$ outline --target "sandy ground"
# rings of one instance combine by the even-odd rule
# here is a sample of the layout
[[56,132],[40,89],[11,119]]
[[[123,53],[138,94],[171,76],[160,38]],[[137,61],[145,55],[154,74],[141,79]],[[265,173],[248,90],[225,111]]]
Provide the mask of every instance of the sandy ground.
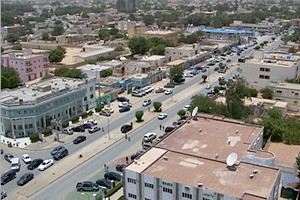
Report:
[[75,62],[73,57],[81,54],[82,48],[75,48],[65,47],[67,52],[65,55],[65,57],[62,61],[63,64],[69,65],[78,63],[79,62]]

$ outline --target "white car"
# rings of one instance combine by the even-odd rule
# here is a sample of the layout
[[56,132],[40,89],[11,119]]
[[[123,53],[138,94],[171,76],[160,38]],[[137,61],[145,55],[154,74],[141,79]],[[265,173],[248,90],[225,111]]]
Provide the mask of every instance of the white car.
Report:
[[94,125],[97,125],[97,120],[91,119],[89,120],[83,123],[87,124],[90,123]]
[[209,84],[207,84],[205,88],[207,90],[211,89],[211,85]]
[[122,102],[117,105],[121,108],[124,107],[129,107],[127,106],[132,107],[132,104],[128,102]]
[[169,95],[172,94],[172,90],[170,89],[166,89],[165,91],[165,95]]
[[161,113],[157,116],[159,117],[157,118],[161,120],[166,118],[167,117],[167,113]]
[[191,106],[188,104],[189,105],[185,105],[183,108],[183,110],[187,111],[187,109],[188,111]]
[[193,77],[193,74],[189,73],[187,73],[183,76],[186,77]]
[[38,170],[43,171],[53,165],[54,163],[53,159],[47,159],[49,160],[45,160],[38,166]]
[[31,159],[29,155],[27,154],[23,154],[22,156],[22,160],[23,160],[25,164],[27,164],[31,162]]
[[144,101],[142,105],[145,107],[149,105],[151,105],[152,102],[151,99],[148,99],[144,100]]
[[100,127],[96,126],[94,126],[88,129],[89,134],[90,133],[93,133],[99,131],[100,129]]

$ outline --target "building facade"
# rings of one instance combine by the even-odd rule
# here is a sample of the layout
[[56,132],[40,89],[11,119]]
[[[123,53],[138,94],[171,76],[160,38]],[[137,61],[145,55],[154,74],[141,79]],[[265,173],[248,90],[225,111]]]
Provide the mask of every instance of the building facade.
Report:
[[25,51],[24,49],[22,54],[15,53],[7,55],[3,55],[1,56],[1,60],[2,66],[14,68],[18,73],[21,81],[23,83],[25,82],[34,80],[38,78],[42,78],[43,77],[49,73],[49,69],[48,68],[50,64],[49,62],[48,55],[33,55],[31,49],[26,49]]
[[129,29],[131,29],[135,27],[136,26],[136,22],[134,21],[126,20],[128,21],[124,20],[122,21],[118,21],[116,24],[115,28],[116,28],[121,32],[123,33],[127,33]]
[[[203,114],[202,116],[198,116],[196,120],[191,120],[174,131],[169,134],[163,139],[124,168],[123,172],[124,190],[124,197],[128,200],[140,199],[151,200],[197,200],[201,199],[206,200],[264,199],[269,200],[278,199],[278,190],[280,182],[280,170],[275,168],[275,158],[274,154],[261,150],[263,142],[263,127],[244,124],[224,118]],[[229,159],[231,155],[235,155],[235,159]]]
[[203,34],[204,32],[204,36],[206,39],[215,40],[224,40],[235,41],[239,41],[243,39],[243,37],[248,37],[253,35],[253,32],[248,31],[244,30],[238,30],[220,29],[202,29]]
[[96,80],[94,79],[85,80],[61,78],[55,78],[48,80],[24,87],[12,90],[1,90],[1,118],[0,123],[1,131],[1,135],[12,138],[17,138],[28,137],[32,133],[38,132],[50,126],[51,126],[51,120],[61,120],[61,122],[68,122],[72,117],[77,116],[91,109],[95,108],[95,103],[96,99],[95,94],[95,86]]
[[118,11],[129,11],[134,12],[136,9],[136,1],[134,0],[117,0],[116,2],[116,6]]
[[274,25],[274,23],[267,23],[254,24],[244,23],[241,21],[234,20],[232,24],[230,24],[230,28],[231,27],[235,29],[243,29],[249,31],[264,33],[278,32],[280,29]]

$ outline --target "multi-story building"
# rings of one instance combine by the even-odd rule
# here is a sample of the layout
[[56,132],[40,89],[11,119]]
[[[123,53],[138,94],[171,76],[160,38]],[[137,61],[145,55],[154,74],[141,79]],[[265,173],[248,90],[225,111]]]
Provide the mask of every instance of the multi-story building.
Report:
[[38,54],[36,55],[32,54],[32,50],[30,49],[25,49],[22,54],[14,53],[6,55],[2,55],[1,58],[1,62],[3,67],[9,67],[13,68],[18,72],[21,82],[25,82],[34,80],[38,78],[41,78],[49,73],[49,68],[48,70],[49,64],[48,55],[42,55]]
[[280,28],[279,26],[275,26],[275,25],[276,24],[267,22],[256,24],[244,23],[241,21],[233,20],[235,21],[231,24],[230,25],[231,28],[238,29],[242,29],[255,32],[259,32],[264,33],[269,32],[269,33],[273,32],[277,32],[281,29]]
[[1,28],[1,36],[3,37],[7,37],[5,36],[9,33],[13,33],[16,34],[20,36],[23,36],[27,34],[28,32],[28,31],[24,25],[16,24],[13,26],[6,26]]
[[297,112],[300,108],[300,84],[284,83],[272,83],[267,87],[273,90],[273,99],[281,101],[284,101],[288,103],[288,108],[292,110],[297,110]]
[[244,77],[249,84],[249,86],[257,89],[261,89],[266,87],[275,82],[283,82],[287,79],[292,79],[296,78],[299,70],[300,63],[298,62],[280,60],[266,59],[262,60],[254,59],[249,60],[245,60],[245,62],[239,62],[240,68],[240,75]]
[[204,32],[204,36],[206,39],[215,40],[224,40],[235,41],[239,41],[243,39],[242,37],[246,37],[254,35],[253,34],[253,32],[244,30],[239,30],[221,29],[202,29],[203,34]]
[[136,9],[136,1],[134,0],[117,0],[116,5],[118,11],[130,11],[132,12],[133,10],[133,13]]
[[95,41],[96,39],[95,35],[81,34],[67,34],[69,35],[65,35],[57,36],[56,39],[59,44],[78,44],[89,41]]
[[138,199],[153,200],[186,200],[190,199],[195,200],[201,199],[210,200],[261,199],[272,200],[278,198],[278,190],[280,182],[280,170],[275,168],[275,155],[266,151],[262,151],[263,139],[263,127],[245,124],[230,119],[203,114],[202,116],[198,116],[196,120],[191,120],[177,129],[125,167],[123,171],[124,191],[124,197],[128,200]]
[[155,67],[156,67],[153,63],[147,62],[134,61],[130,61],[124,64],[125,68],[124,69],[125,75],[143,74],[148,74],[146,73],[152,72],[156,70]]
[[1,135],[12,138],[28,137],[32,133],[37,132],[51,126],[51,120],[60,120],[63,122],[69,121],[72,117],[77,116],[91,109],[95,108],[95,104],[96,100],[95,95],[95,86],[96,80],[94,79],[85,80],[62,78],[55,78],[21,88],[10,90],[1,90],[1,108],[0,127]]
[[136,22],[134,21],[126,20],[128,21],[124,20],[122,21],[118,21],[116,24],[115,28],[117,28],[120,32],[125,33],[127,33],[128,30],[134,28],[136,26]]

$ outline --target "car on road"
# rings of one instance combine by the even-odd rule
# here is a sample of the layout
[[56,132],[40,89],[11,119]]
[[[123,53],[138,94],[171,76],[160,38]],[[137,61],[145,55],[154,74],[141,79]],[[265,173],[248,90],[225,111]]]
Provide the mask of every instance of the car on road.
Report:
[[207,92],[207,97],[211,98],[215,96],[215,93],[213,92]]
[[76,187],[77,191],[97,191],[99,190],[99,186],[95,183],[90,181],[83,181],[85,182],[80,182],[76,184]]
[[63,146],[59,146],[55,147],[51,152],[52,157],[54,155],[59,151],[63,149],[65,149],[65,147]]
[[105,110],[104,111],[100,111],[99,114],[99,115],[106,116],[111,116],[111,113]]
[[78,144],[86,140],[86,136],[81,135],[81,136],[76,137],[73,141],[73,144]]
[[73,134],[73,130],[70,128],[64,128],[62,131],[62,133],[66,134],[71,135]]
[[117,181],[121,181],[122,177],[121,175],[115,172],[108,172],[104,174],[104,178],[107,179]]
[[25,173],[25,174],[21,176],[19,180],[17,181],[17,185],[22,186],[29,182],[30,181],[34,178],[34,174],[32,173]]
[[167,113],[161,113],[158,115],[158,119],[161,120],[166,118],[167,117]]
[[169,95],[172,94],[172,90],[170,89],[166,89],[165,91],[165,95]]
[[119,109],[120,108],[125,107],[132,107],[132,104],[128,102],[122,102],[118,104]]
[[226,62],[231,62],[231,59],[227,59]]
[[7,193],[3,190],[1,190],[1,200],[7,197]]
[[121,132],[124,133],[126,133],[133,129],[132,125],[130,124],[124,124],[121,128]]
[[4,159],[10,163],[11,163],[11,160],[15,157],[13,155],[8,153],[9,154],[5,154],[4,157]]
[[90,123],[94,126],[95,125],[97,125],[97,120],[91,119],[90,119],[87,121],[83,123]]
[[143,88],[147,94],[152,92],[154,89],[152,86],[147,86]]
[[85,130],[85,128],[81,125],[77,126],[72,128],[73,132],[84,132]]
[[104,179],[99,179],[96,181],[96,185],[97,184],[102,187],[104,187],[108,189],[111,189],[112,187],[112,182],[110,180]]
[[23,154],[22,156],[22,160],[23,160],[25,164],[29,164],[31,161],[31,159],[29,155],[27,154]]
[[52,166],[54,163],[53,159],[46,159],[48,160],[44,160],[38,167],[38,170],[43,171]]
[[92,127],[93,125],[90,123],[84,123],[86,124],[82,124],[81,126],[86,129],[88,129]]
[[224,81],[226,79],[222,76],[219,76],[218,81],[222,81],[220,80]]
[[143,141],[146,142],[150,142],[156,138],[157,136],[157,134],[152,132],[145,134],[143,138]]
[[147,107],[145,106],[151,105],[152,102],[151,99],[146,99],[146,101],[145,99],[142,105],[142,106]]
[[116,171],[123,172],[123,168],[127,165],[125,164],[117,164],[116,167]]
[[210,84],[206,84],[205,90],[206,89],[207,90],[211,89],[211,85]]
[[184,74],[184,77],[193,77],[193,74],[191,73],[188,73]]
[[27,167],[28,170],[32,170],[39,166],[43,161],[42,159],[38,158],[39,159],[34,159]]
[[201,72],[203,73],[207,72],[207,69],[202,69]]
[[175,83],[171,82],[169,82],[163,87],[168,88],[174,88],[175,87]]
[[191,73],[192,74],[195,76],[195,75],[199,74],[198,70],[194,69]]
[[130,111],[130,107],[129,106],[125,106],[120,109],[119,110],[120,114],[121,113],[125,112]]
[[9,170],[8,172],[4,173],[1,177],[1,185],[3,185],[12,180],[15,178],[16,178],[16,171],[14,170]]
[[183,109],[184,110],[186,111],[190,109],[188,108],[192,107],[188,104],[184,106]]
[[125,97],[117,97],[117,101],[122,102],[129,102],[129,99]]
[[163,93],[165,90],[165,88],[161,87],[157,88],[156,88],[155,92],[158,93]]
[[59,160],[63,158],[68,155],[68,150],[66,149],[61,149],[63,150],[59,150],[54,156],[53,154],[53,159],[55,160]]
[[100,127],[98,126],[94,126],[89,129],[88,130],[89,133],[93,133],[99,131],[100,129]]

